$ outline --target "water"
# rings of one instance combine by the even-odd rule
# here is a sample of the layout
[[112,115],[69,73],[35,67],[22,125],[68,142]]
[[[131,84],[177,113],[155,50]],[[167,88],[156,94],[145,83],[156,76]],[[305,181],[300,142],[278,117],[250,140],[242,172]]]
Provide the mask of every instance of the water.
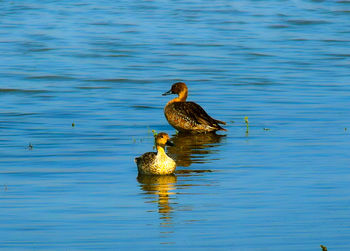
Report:
[[[8,250],[124,250],[201,249],[210,250],[320,250],[321,243],[331,250],[347,250],[350,246],[349,137],[350,1],[236,1],[116,1],[42,1],[0,2],[0,167],[0,248]],[[189,85],[189,100],[199,103],[215,118],[228,122],[228,132],[194,137],[177,135],[165,120],[162,110],[169,98],[160,96],[175,82],[181,80]],[[177,145],[167,150],[178,161],[178,174],[168,177],[138,178],[133,158],[153,149],[152,130],[168,132]],[[244,120],[246,115],[249,120],[248,132]]]

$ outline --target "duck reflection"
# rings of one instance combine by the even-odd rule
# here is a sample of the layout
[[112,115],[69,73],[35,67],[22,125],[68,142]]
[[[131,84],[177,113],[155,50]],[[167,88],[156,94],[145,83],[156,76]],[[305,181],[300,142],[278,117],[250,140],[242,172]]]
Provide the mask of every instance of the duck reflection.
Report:
[[[211,172],[211,170],[197,170],[180,168],[172,175],[139,175],[137,179],[140,185],[140,189],[146,194],[146,203],[158,203],[158,211],[162,227],[171,227],[173,224],[173,213],[176,208],[176,197],[179,190],[186,189],[192,187],[192,176],[196,176],[199,178],[204,175],[203,173]],[[218,151],[217,147],[225,136],[226,135],[218,135],[214,133],[198,134],[188,134],[180,133],[173,136],[172,140],[176,146],[167,148],[169,156],[172,156],[176,160],[177,166],[188,167],[193,163],[205,163],[211,160],[208,156]],[[162,232],[160,233],[168,235],[173,232]],[[178,184],[178,179],[180,180],[180,184]],[[182,196],[185,192],[181,192]]]
[[[145,194],[153,195],[157,195],[158,209],[159,215],[160,213],[160,218],[166,221],[170,221],[172,209],[170,199],[171,195],[176,193],[172,191],[176,189],[177,176],[173,175],[144,175],[140,175],[136,178],[140,184],[141,189],[147,193]],[[154,202],[153,196],[149,202]]]
[[179,133],[173,136],[172,139],[174,146],[167,148],[168,155],[176,160],[177,166],[189,167],[193,163],[205,163],[211,161],[207,157],[207,155],[214,153],[219,150],[215,149],[220,143],[221,141],[227,135],[219,135],[214,132],[211,133],[199,134],[193,134]]

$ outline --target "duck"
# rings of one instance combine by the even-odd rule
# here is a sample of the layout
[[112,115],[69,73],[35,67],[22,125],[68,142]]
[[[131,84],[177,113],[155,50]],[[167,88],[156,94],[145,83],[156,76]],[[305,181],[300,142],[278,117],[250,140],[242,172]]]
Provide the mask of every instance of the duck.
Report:
[[176,168],[176,162],[165,153],[165,145],[173,146],[174,144],[170,140],[170,136],[166,133],[162,132],[155,135],[155,140],[157,152],[147,152],[139,157],[135,158],[135,162],[137,165],[139,175],[169,175],[174,173]]
[[180,132],[201,133],[214,132],[219,130],[226,131],[226,129],[220,126],[220,124],[226,125],[226,122],[215,119],[208,115],[206,111],[199,105],[197,103],[193,102],[186,101],[188,94],[188,89],[185,83],[181,82],[177,82],[172,85],[170,90],[162,94],[163,96],[173,94],[177,94],[178,96],[168,102],[164,108],[164,113],[167,120],[170,125]]

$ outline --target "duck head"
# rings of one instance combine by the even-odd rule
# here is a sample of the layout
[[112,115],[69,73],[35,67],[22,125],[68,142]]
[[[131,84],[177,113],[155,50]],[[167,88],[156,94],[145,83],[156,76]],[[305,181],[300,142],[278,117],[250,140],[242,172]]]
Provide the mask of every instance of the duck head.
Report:
[[155,137],[156,145],[158,145],[164,147],[166,146],[164,145],[173,146],[175,145],[170,141],[170,138],[168,134],[166,133],[160,132],[162,133],[157,134],[156,139]]
[[177,82],[172,85],[171,89],[163,94],[162,94],[163,96],[173,94],[178,94],[179,98],[183,101],[185,101],[187,97],[188,93],[188,89],[185,83],[181,82]]

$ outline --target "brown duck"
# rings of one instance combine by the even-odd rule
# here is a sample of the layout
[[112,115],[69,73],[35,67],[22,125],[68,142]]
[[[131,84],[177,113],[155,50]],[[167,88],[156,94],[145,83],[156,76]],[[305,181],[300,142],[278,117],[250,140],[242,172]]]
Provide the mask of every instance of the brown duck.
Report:
[[178,96],[167,103],[164,109],[164,113],[166,118],[170,125],[180,132],[191,132],[202,133],[211,132],[219,130],[228,131],[223,128],[218,124],[226,124],[225,122],[215,119],[209,116],[205,110],[199,105],[193,102],[188,102],[186,101],[188,94],[188,89],[185,83],[181,82],[178,82],[173,84],[170,90],[162,95],[178,94]]

